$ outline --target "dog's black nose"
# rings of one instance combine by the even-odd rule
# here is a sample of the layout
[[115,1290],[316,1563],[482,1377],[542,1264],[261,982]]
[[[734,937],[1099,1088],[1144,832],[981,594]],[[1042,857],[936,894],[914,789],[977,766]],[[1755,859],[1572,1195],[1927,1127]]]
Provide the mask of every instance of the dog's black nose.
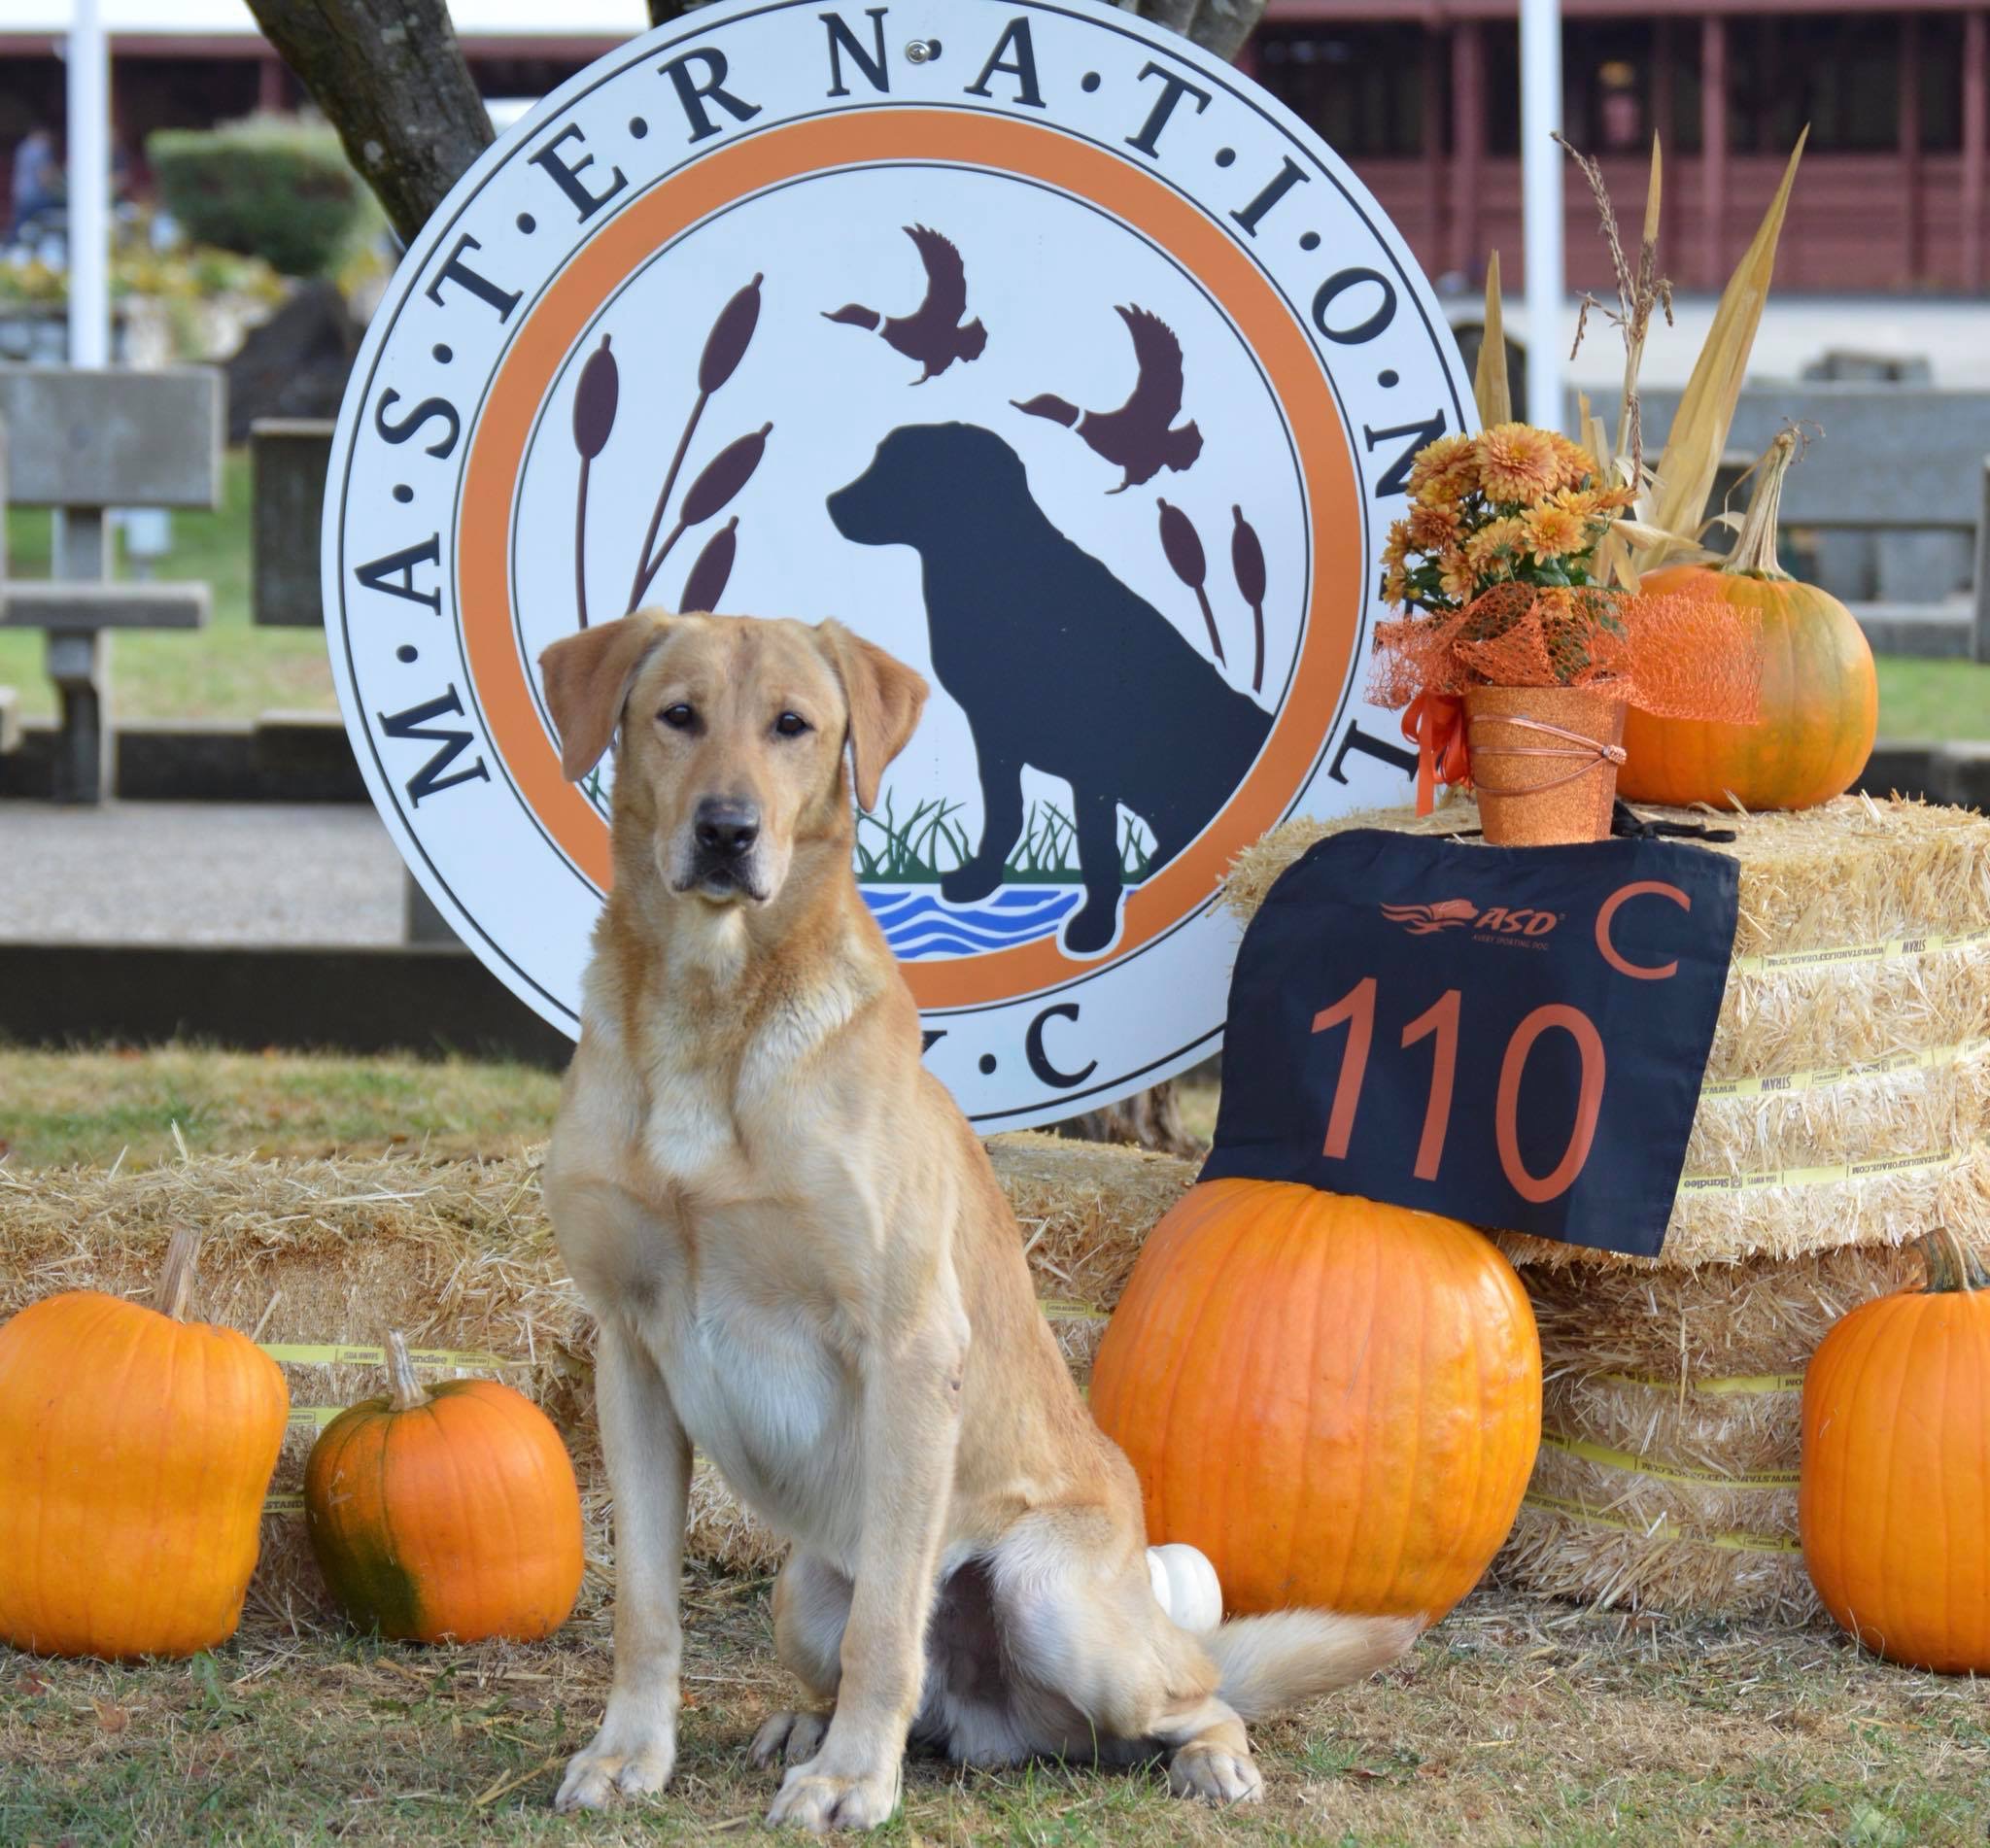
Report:
[[760,815],[757,805],[749,802],[707,797],[699,804],[694,820],[695,837],[701,848],[716,856],[735,859],[747,852],[756,842],[760,829]]

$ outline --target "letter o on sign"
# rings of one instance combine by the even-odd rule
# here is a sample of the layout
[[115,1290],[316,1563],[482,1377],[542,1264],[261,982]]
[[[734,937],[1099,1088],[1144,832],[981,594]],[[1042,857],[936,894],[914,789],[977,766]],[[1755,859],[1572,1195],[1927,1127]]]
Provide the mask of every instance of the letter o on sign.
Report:
[[1646,980],[1666,979],[1677,973],[1677,959],[1661,965],[1645,966],[1630,963],[1614,946],[1610,932],[1617,910],[1631,898],[1643,895],[1664,896],[1690,913],[1692,907],[1691,899],[1678,887],[1667,882],[1647,880],[1628,883],[1612,894],[1598,910],[1595,928],[1596,945],[1605,962],[1616,972],[1635,979]]
[[[1605,1074],[1605,1052],[1595,1023],[1579,1009],[1560,1004],[1542,1006],[1526,1016],[1510,1040],[1503,1058],[1496,1094],[1495,1132],[1500,1162],[1508,1181],[1523,1198],[1538,1205],[1566,1192],[1586,1163],[1597,1125]],[[1546,1177],[1536,1178],[1526,1169],[1518,1147],[1517,1113],[1520,1086],[1532,1046],[1542,1034],[1557,1027],[1571,1034],[1581,1056],[1581,1074],[1575,1120],[1561,1159]]]

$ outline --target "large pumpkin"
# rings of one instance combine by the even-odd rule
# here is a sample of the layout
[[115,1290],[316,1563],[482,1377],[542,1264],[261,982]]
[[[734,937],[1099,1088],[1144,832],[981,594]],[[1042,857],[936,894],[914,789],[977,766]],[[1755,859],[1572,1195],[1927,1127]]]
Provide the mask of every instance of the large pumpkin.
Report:
[[1854,1310],[1830,1330],[1810,1360],[1803,1386],[1800,1524],[1805,1561],[1820,1596],[1836,1621],[1868,1646],[1899,1662],[1951,1673],[1990,1673],[1990,1274],[1949,1232],[1940,1229],[1921,1241],[1929,1275],[1925,1290],[1893,1293]]
[[1232,1612],[1309,1606],[1355,1613],[1442,1615],[1476,1583],[1511,1527],[1536,1454],[1541,1421],[1540,1348],[1529,1303],[1512,1268],[1484,1235],[1458,1221],[1288,1183],[1225,1179],[1195,1186],[1149,1236],[1096,1357],[1090,1402],[1100,1424],[1125,1451],[1142,1483],[1150,1541],[1192,1544],[1211,1558]]
[[1702,803],[1728,808],[1734,798],[1751,810],[1796,808],[1823,803],[1846,791],[1870,758],[1877,727],[1877,682],[1870,647],[1851,612],[1826,592],[1789,577],[1776,563],[1776,514],[1783,475],[1794,454],[1794,439],[1785,431],[1763,462],[1764,473],[1733,552],[1721,566],[1678,565],[1647,572],[1640,587],[1651,594],[1711,594],[1760,616],[1763,668],[1760,723],[1743,726],[1657,717],[1629,707],[1618,793],[1630,800],[1675,804]]
[[306,1530],[328,1588],[354,1623],[398,1640],[472,1642],[496,1636],[533,1641],[556,1630],[572,1609],[584,1570],[581,1511],[571,1461],[556,1429],[538,1409],[511,1387],[487,1380],[449,1381],[426,1389],[416,1380],[403,1340],[397,1333],[390,1339],[390,1392],[342,1412],[319,1436],[306,1466]]
[[216,1646],[234,1633],[258,1551],[261,1507],[282,1445],[290,1400],[281,1372],[247,1337],[231,1329],[184,1321],[197,1235],[185,1231],[174,1239],[154,1307],[94,1291],[70,1291],[34,1303],[0,1328],[0,1637],[20,1648],[58,1655],[184,1657]]

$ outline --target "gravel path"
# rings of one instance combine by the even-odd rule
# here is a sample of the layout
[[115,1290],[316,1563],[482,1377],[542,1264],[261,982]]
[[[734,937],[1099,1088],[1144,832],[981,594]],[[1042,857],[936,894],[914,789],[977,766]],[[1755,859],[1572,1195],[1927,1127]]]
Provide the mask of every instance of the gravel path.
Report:
[[0,941],[392,944],[402,941],[403,875],[400,858],[369,805],[116,803],[99,808],[59,807],[41,802],[0,802]]

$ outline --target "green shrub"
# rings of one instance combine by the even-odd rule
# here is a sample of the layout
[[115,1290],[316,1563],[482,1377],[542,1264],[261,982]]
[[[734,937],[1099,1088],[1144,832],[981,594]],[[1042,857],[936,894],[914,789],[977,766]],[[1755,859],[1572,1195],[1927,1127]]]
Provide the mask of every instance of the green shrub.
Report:
[[334,131],[276,117],[257,117],[206,131],[160,130],[147,139],[147,153],[164,204],[192,242],[261,257],[283,274],[312,278],[335,268],[369,215],[366,189],[348,164]]

